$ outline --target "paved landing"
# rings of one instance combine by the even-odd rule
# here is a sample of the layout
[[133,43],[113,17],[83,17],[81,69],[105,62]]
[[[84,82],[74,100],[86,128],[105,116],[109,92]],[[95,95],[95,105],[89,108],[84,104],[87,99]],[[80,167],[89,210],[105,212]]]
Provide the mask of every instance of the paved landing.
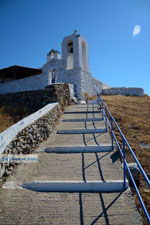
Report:
[[[47,153],[42,150],[48,147],[62,147],[95,146],[111,145],[111,139],[108,132],[97,134],[58,134],[57,130],[82,129],[98,129],[105,126],[105,121],[90,121],[68,122],[62,121],[72,119],[101,118],[101,113],[92,113],[84,114],[83,111],[86,111],[98,110],[97,106],[85,105],[74,105],[66,108],[66,112],[78,112],[77,114],[73,113],[66,113],[61,116],[59,123],[47,141],[43,142],[35,152],[39,157],[38,163],[24,164],[18,167],[16,172],[12,175],[9,178],[0,191],[0,224],[5,225],[34,225],[32,224],[41,225],[90,225],[94,224],[113,225],[142,225],[141,219],[137,211],[129,189],[122,193],[111,193],[107,194],[93,193],[55,193],[57,192],[49,193],[37,192],[25,189],[20,189],[19,184],[31,181],[59,181],[63,182],[68,181],[78,181],[82,182],[95,181],[99,181],[106,182],[110,180],[122,180],[123,176],[122,169],[120,162],[115,151],[110,152],[92,153],[72,153],[65,154],[51,153]],[[79,111],[82,111],[81,115]]]

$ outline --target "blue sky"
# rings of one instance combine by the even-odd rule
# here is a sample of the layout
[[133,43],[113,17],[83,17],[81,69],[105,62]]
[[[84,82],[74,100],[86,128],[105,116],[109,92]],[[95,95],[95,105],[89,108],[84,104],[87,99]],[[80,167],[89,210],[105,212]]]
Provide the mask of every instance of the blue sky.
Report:
[[[88,43],[89,49],[89,54],[90,68],[94,77],[108,84],[113,87],[121,86],[130,87],[143,87],[146,94],[150,94],[150,0],[0,0],[0,68],[16,65],[39,68],[46,62],[46,55],[51,48],[61,51],[61,42],[64,36],[70,35],[76,29],[80,32],[81,36],[85,37]],[[135,25],[140,25],[142,31],[137,35],[133,36],[132,33]]]

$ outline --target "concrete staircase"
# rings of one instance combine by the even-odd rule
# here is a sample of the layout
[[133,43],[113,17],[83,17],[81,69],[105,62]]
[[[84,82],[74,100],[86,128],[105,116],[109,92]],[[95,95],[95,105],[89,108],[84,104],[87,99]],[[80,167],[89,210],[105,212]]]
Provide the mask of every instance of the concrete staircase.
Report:
[[[88,108],[90,106],[85,104],[85,108],[81,111],[78,107],[73,110],[75,111],[68,111],[64,112],[64,116],[68,116],[74,117],[69,120],[63,119],[62,124],[59,129],[56,133],[56,135],[67,135],[68,138],[71,138],[68,136],[72,134],[76,135],[89,134],[95,135],[93,134],[103,134],[107,133],[107,141],[110,143],[111,139],[107,130],[105,126],[105,121],[103,121],[101,114],[101,110],[95,110],[92,104],[92,110]],[[22,186],[31,190],[45,192],[85,192],[89,193],[91,192],[106,193],[121,192],[125,191],[128,187],[128,182],[125,184],[123,179],[119,180],[118,181],[116,176],[116,180],[103,181],[103,180],[80,182],[82,181],[54,182],[49,181],[45,182],[31,182]],[[51,153],[63,154],[82,153],[98,153],[106,152],[108,153],[113,151],[114,147],[111,145],[105,145],[102,143],[95,143],[96,145],[86,146],[88,145],[82,146],[81,145],[77,146],[75,145],[73,136],[72,138],[72,146],[54,146],[52,147],[50,146],[44,149],[44,152]],[[83,129],[79,129],[79,123],[83,123],[86,127]],[[92,122],[93,129],[87,127],[87,124],[90,122],[90,127]],[[82,115],[87,118],[75,118]],[[77,123],[77,127],[73,127],[76,125],[71,121],[75,121]],[[64,130],[60,128],[66,127],[66,124],[68,129]],[[97,128],[95,123],[101,121],[101,124],[97,124]],[[75,128],[71,130],[70,128]],[[110,163],[111,165],[111,158]],[[67,125],[66,123],[67,120]]]
[[93,224],[134,225],[142,225],[141,219],[135,207],[134,201],[128,188],[128,182],[124,186],[122,165],[117,157],[116,149],[112,145],[111,137],[105,126],[105,122],[102,118],[101,112],[97,105],[89,104],[91,105],[82,104],[80,105],[73,105],[66,108],[66,112],[63,114],[59,123],[47,141],[43,142],[36,151],[39,157],[38,164],[27,164],[19,166],[17,172],[9,178],[3,186],[0,197],[1,204],[0,209],[0,224],[7,225],[17,224],[58,225],[76,225]]

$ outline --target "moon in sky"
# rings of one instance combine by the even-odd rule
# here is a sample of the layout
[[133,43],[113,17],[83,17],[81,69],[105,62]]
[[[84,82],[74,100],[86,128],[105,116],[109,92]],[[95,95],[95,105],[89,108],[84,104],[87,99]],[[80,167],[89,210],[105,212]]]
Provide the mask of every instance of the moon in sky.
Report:
[[141,31],[141,26],[139,25],[135,25],[133,29],[132,36],[134,36],[138,35]]

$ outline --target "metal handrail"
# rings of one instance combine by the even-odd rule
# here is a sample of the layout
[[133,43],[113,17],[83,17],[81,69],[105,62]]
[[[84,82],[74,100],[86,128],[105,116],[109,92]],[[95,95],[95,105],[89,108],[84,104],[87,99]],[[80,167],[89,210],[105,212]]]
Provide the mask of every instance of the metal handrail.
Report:
[[[146,217],[148,222],[150,223],[150,216],[147,209],[146,208],[144,202],[140,193],[137,186],[133,176],[126,160],[125,155],[126,152],[125,147],[126,146],[129,150],[140,171],[149,187],[150,187],[150,181],[146,173],[145,172],[136,156],[128,142],[125,136],[118,125],[116,121],[107,107],[106,104],[103,99],[100,95],[96,95],[98,96],[98,100],[102,110],[102,117],[106,119],[107,127],[110,129],[112,137],[112,140],[115,141],[117,149],[119,150],[123,164],[124,183],[125,186],[126,184],[126,173],[127,171],[134,187],[140,203],[144,213]],[[114,131],[114,126],[115,126],[119,133],[122,140],[123,148],[120,146],[119,141],[118,141]]]

